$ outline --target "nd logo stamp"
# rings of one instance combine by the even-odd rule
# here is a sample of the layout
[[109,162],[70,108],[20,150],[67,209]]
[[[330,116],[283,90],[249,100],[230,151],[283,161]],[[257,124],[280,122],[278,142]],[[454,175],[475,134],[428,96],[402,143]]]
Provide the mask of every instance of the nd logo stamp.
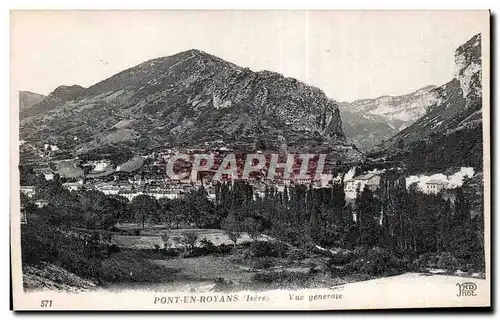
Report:
[[477,289],[477,285],[474,283],[470,282],[466,282],[461,284],[459,283],[455,284],[458,286],[458,293],[457,295],[458,297],[463,296],[476,296],[475,290]]

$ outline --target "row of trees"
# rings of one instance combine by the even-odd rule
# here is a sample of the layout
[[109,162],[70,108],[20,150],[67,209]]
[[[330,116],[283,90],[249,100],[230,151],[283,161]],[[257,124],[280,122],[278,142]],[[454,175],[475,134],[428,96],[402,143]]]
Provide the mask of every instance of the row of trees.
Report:
[[203,188],[187,194],[185,198],[172,200],[164,198],[159,200],[146,195],[140,195],[129,201],[120,195],[106,195],[100,192],[92,190],[84,190],[77,192],[71,192],[63,188],[59,181],[46,181],[42,179],[35,185],[37,189],[36,198],[47,200],[49,204],[42,208],[37,208],[32,200],[21,194],[22,205],[28,214],[35,213],[46,216],[53,225],[72,227],[83,227],[89,229],[108,229],[112,227],[118,222],[132,222],[137,223],[143,228],[150,224],[164,224],[173,228],[186,227],[219,228],[225,216],[224,212],[217,212],[217,208],[207,199],[207,193]]
[[266,233],[283,241],[299,246],[313,242],[325,247],[339,247],[352,249],[358,246],[369,247],[382,247],[398,255],[413,258],[425,253],[449,253],[466,264],[471,264],[479,268],[484,268],[484,222],[482,213],[472,216],[469,203],[462,188],[455,189],[449,196],[453,201],[445,200],[442,194],[430,195],[419,192],[414,186],[407,189],[405,179],[399,175],[387,173],[383,178],[380,189],[374,192],[367,188],[359,191],[355,201],[346,204],[343,188],[340,184],[329,188],[315,189],[311,187],[299,186],[285,188],[283,192],[279,192],[274,188],[267,188],[262,196],[254,197],[248,184],[222,185],[218,188],[215,206],[220,206],[228,211],[223,227],[232,233],[245,232],[256,235]]
[[382,247],[401,255],[417,256],[423,253],[435,253],[448,252],[457,258],[476,265],[484,265],[483,230],[483,214],[471,217],[469,201],[460,187],[454,191],[454,202],[444,200],[442,195],[426,195],[413,188],[406,189],[405,178],[389,173],[382,178],[381,187],[375,193],[368,189],[359,190],[357,198],[353,202],[347,203],[342,185],[316,189],[302,185],[287,187],[280,193],[275,187],[267,187],[262,194],[256,194],[252,185],[243,182],[217,184],[215,188],[215,202],[208,201],[206,190],[202,187],[189,193],[182,199],[155,199],[145,195],[138,196],[131,201],[119,196],[108,196],[96,191],[68,192],[56,181],[38,181],[37,196],[49,200],[50,206],[37,210],[28,199],[23,199],[27,211],[44,211],[53,224],[73,227],[98,228],[109,229],[118,222],[135,222],[144,228],[148,224],[163,224],[173,228],[223,228],[235,242],[243,231],[254,237],[267,234],[288,243],[299,246],[313,242],[325,247],[353,248],[357,246]]

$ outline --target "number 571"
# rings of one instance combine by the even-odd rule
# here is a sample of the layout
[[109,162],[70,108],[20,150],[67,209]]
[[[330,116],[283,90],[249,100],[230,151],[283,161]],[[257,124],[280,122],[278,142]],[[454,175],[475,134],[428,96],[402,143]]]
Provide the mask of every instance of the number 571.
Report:
[[52,300],[41,300],[41,307],[44,308],[48,307],[52,307]]

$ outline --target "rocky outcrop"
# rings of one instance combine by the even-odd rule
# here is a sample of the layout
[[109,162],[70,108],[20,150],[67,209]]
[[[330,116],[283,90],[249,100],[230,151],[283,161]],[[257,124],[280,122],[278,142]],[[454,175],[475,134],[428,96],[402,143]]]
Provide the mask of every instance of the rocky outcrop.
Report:
[[44,263],[38,266],[30,265],[23,266],[23,286],[26,291],[59,291],[75,293],[91,290],[97,286],[92,282],[81,278],[73,273],[53,264]]
[[456,69],[454,78],[448,83],[433,90],[437,95],[436,102],[429,107],[427,113],[409,127],[399,133],[384,144],[387,146],[401,144],[405,144],[422,139],[432,134],[448,134],[458,130],[469,129],[482,125],[481,109],[482,105],[481,72],[481,35],[477,34],[456,50],[455,57]]
[[477,34],[457,49],[455,55],[456,68],[455,77],[449,82],[433,90],[437,96],[436,102],[430,106],[425,114],[414,123],[381,145],[374,153],[384,153],[394,158],[404,159],[410,157],[414,163],[425,165],[426,161],[442,162],[441,167],[445,168],[452,165],[473,166],[479,169],[482,167],[482,97],[481,74],[481,35]]
[[428,107],[435,103],[439,97],[434,86],[430,85],[408,94],[399,96],[384,96],[372,99],[367,99],[357,100],[353,102],[343,102],[339,103],[339,107],[343,123],[344,132],[348,140],[354,143],[360,148],[364,150],[368,150],[388,139],[411,124],[426,113]]
[[469,98],[473,98],[481,95],[481,73],[482,69],[481,62],[481,34],[477,34],[464,44],[457,49],[455,55],[455,73],[454,78],[459,81],[463,96],[465,99]]
[[434,90],[436,86],[430,85],[410,93],[399,96],[384,96],[372,99],[367,99],[357,100],[353,102],[341,102],[339,105],[341,110],[363,114],[376,116],[384,118],[395,127],[402,129],[422,116],[426,112],[428,107],[436,101],[437,95]]
[[[83,151],[94,148],[107,141],[106,137],[116,124],[130,119],[128,127],[138,133],[128,142],[128,146],[145,148],[162,145],[196,146],[208,141],[222,140],[229,145],[254,145],[258,141],[270,148],[278,150],[283,141],[277,141],[282,136],[287,147],[294,149],[301,148],[305,151],[310,148],[342,146],[346,144],[337,102],[327,98],[321,90],[275,72],[265,71],[256,72],[238,66],[214,56],[198,50],[190,50],[170,56],[150,60],[96,84],[83,91],[76,100],[57,104],[57,113],[52,112],[43,114],[51,117],[33,117],[22,123],[21,135],[27,139],[49,135],[59,145],[74,145],[75,150]],[[70,141],[56,141],[76,136],[82,143],[75,145]]]
[[481,35],[477,34],[464,44],[457,48],[455,54],[455,69],[454,78],[448,83],[439,87],[433,86],[428,86],[406,95],[398,96],[385,96],[373,99],[358,100],[350,103],[344,102],[338,103],[344,123],[344,129],[348,140],[358,145],[361,149],[368,150],[385,141],[384,146],[396,145],[399,141],[406,142],[414,141],[433,133],[441,131],[446,132],[466,127],[471,127],[479,125],[482,117],[481,108]]

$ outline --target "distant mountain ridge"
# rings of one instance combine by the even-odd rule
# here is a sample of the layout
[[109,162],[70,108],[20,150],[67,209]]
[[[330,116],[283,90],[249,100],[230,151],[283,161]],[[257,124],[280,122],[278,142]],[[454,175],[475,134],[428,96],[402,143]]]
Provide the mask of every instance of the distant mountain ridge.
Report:
[[44,95],[28,91],[19,91],[19,107],[20,111],[23,111],[30,108],[43,100],[45,97]]
[[375,154],[385,154],[394,159],[409,159],[414,165],[425,164],[439,168],[445,168],[452,165],[460,166],[461,165],[482,168],[482,88],[481,79],[482,75],[481,58],[481,35],[477,34],[455,50],[455,62],[456,68],[454,78],[449,82],[433,90],[437,93],[437,99],[428,109],[425,115],[420,118],[414,123],[380,145],[376,150]]
[[390,96],[386,95],[371,99],[361,99],[350,103],[348,102],[340,102],[338,105],[344,109],[350,108],[350,111],[356,111],[384,117],[390,120],[398,120],[402,122],[410,122],[416,120],[426,112],[427,107],[435,101],[438,95],[432,91],[437,87],[433,85],[429,85],[410,93],[397,96]]
[[346,142],[339,110],[336,102],[327,98],[321,90],[275,72],[265,71],[255,72],[198,50],[189,50],[174,55],[150,60],[123,71],[88,88],[77,89],[65,99],[46,99],[34,107],[43,112],[24,114],[21,124],[21,137],[28,141],[35,140],[49,141],[76,154],[110,145],[126,146],[136,150],[166,145],[194,146],[219,139],[233,146],[245,146],[250,149],[287,147],[291,150],[326,150],[340,159],[362,159],[362,154]]
[[437,100],[438,94],[435,90],[436,86],[430,85],[410,93],[399,96],[383,96],[372,99],[363,99],[352,102],[340,102],[339,107],[343,121],[343,127],[347,138],[363,150],[368,150],[399,132],[425,114],[427,108]]
[[482,124],[482,97],[481,74],[481,35],[479,34],[473,37],[463,45],[456,49],[455,60],[456,69],[454,78],[446,84],[439,87],[434,90],[437,94],[437,99],[429,108],[426,114],[409,127],[399,133],[383,145],[397,144],[401,139],[405,144],[423,138],[432,134],[439,133],[444,134],[467,127],[471,127]]
[[85,88],[78,85],[67,86],[63,85],[58,87],[47,96],[29,108],[20,108],[20,117],[23,118],[48,113],[62,103],[76,99],[84,92]]

